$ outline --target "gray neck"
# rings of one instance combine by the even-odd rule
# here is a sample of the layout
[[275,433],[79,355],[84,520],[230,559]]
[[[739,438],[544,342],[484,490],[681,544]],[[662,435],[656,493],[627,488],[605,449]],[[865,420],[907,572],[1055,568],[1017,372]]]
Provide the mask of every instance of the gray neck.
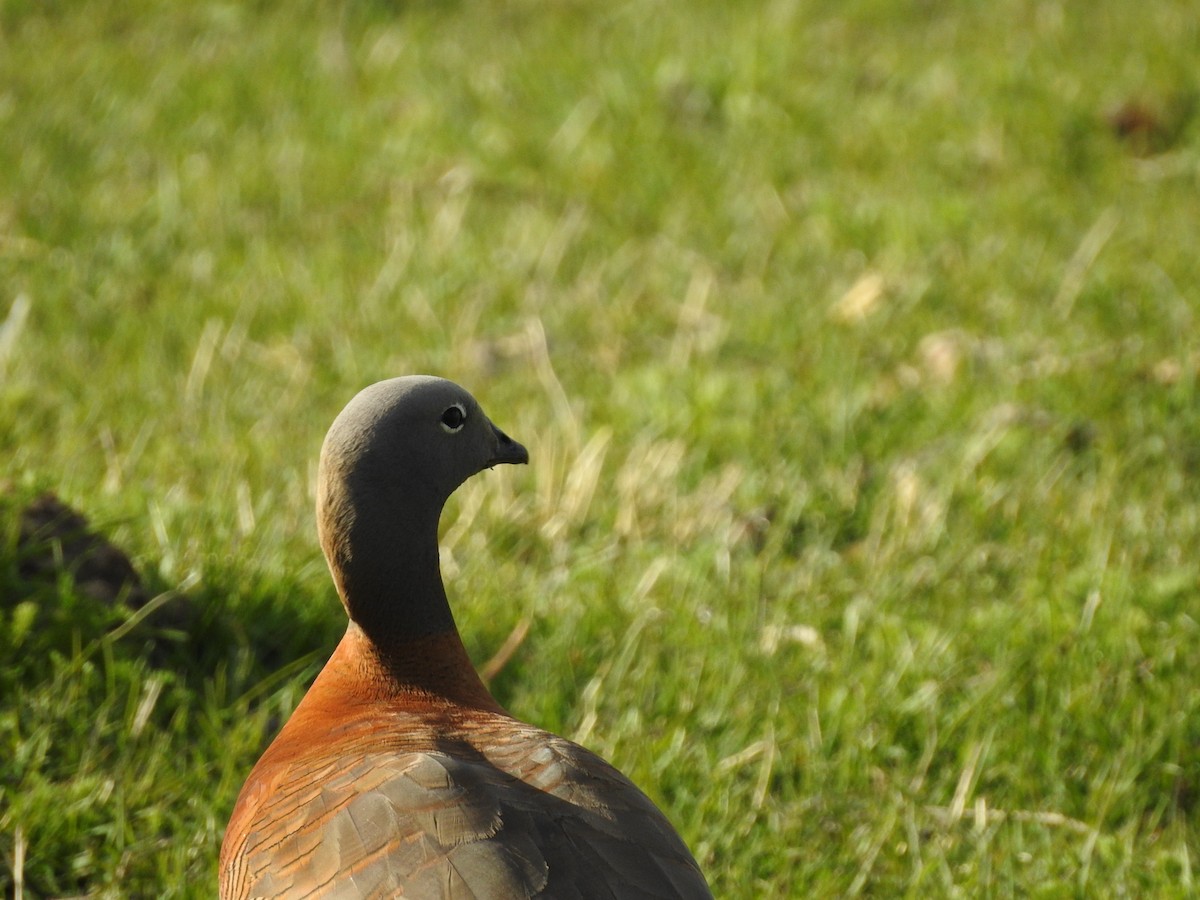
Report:
[[380,480],[359,480],[358,485],[334,478],[337,483],[327,485],[321,528],[321,540],[349,616],[381,651],[421,638],[456,630],[440,574],[437,531],[443,500],[430,496],[426,485],[393,483],[387,490],[380,490]]

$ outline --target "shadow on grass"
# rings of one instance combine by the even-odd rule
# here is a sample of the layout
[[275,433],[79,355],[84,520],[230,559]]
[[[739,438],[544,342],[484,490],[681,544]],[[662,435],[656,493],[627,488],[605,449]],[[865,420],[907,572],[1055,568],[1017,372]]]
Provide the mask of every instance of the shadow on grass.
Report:
[[342,626],[335,615],[301,617],[287,600],[291,586],[276,581],[247,590],[245,577],[216,571],[202,584],[183,591],[155,576],[139,573],[128,556],[89,523],[86,516],[47,492],[33,493],[9,490],[0,493],[0,612],[6,620],[5,637],[0,643],[0,672],[21,671],[21,681],[39,678],[38,658],[46,660],[53,654],[87,653],[106,645],[118,657],[141,660],[150,668],[170,671],[197,691],[218,672],[236,670],[239,674],[230,690],[263,696],[265,683],[276,684],[310,665],[315,678],[316,658],[332,649]]

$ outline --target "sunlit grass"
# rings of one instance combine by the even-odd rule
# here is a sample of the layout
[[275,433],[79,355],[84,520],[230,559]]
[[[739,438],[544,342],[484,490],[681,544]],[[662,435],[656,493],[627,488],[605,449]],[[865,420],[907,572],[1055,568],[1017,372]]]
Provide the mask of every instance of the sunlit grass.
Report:
[[[1200,734],[1196,545],[1200,544],[1196,211],[1200,205],[1200,25],[1187,3],[778,3],[209,4],[0,3],[0,446],[10,490],[0,534],[0,885],[29,895],[212,896],[221,833],[242,780],[343,627],[311,525],[317,450],[332,416],[365,383],[404,372],[433,371],[462,382],[534,457],[527,470],[487,472],[460,490],[443,521],[445,574],[467,646],[482,665],[518,629],[529,628],[492,687],[515,714],[585,742],[627,770],[677,822],[720,896],[1182,896],[1194,891]],[[43,488],[54,489],[132,554],[151,591],[190,597],[187,626],[156,613],[125,630],[126,613],[91,603],[67,579],[38,585],[19,575],[14,510]]]

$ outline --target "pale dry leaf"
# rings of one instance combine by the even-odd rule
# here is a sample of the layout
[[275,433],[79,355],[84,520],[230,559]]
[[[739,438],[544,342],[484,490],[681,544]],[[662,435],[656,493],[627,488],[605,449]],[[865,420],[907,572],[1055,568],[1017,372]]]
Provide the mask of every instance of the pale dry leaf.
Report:
[[876,312],[883,298],[885,285],[883,277],[877,273],[866,273],[858,278],[855,282],[829,309],[829,316],[832,320],[847,324],[852,324],[860,322]]
[[963,339],[961,334],[955,331],[943,331],[927,335],[919,342],[917,350],[921,367],[929,381],[938,384],[949,384],[955,380],[962,362],[963,354]]
[[764,627],[760,634],[760,648],[764,655],[773,656],[783,644],[797,644],[813,651],[823,652],[825,648],[824,643],[818,630],[812,626],[801,624],[786,625],[780,624],[771,624]]
[[1171,358],[1166,358],[1153,365],[1152,376],[1157,383],[1167,386],[1174,385],[1180,380],[1183,370],[1178,360]]

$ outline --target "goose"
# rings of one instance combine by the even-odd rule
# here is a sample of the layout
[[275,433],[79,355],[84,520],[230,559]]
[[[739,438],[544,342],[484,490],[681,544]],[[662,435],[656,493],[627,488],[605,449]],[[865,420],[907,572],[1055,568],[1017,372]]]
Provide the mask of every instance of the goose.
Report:
[[528,450],[491,423],[471,394],[452,382],[432,376],[406,376],[382,381],[360,391],[337,417],[324,440],[319,465],[317,520],[321,547],[349,620],[346,632],[317,679],[248,776],[225,833],[219,863],[220,898],[536,898],[706,898],[712,895],[696,860],[663,813],[623,774],[588,749],[513,717],[499,705],[475,671],[453,619],[439,567],[438,522],[445,501],[467,478],[497,465],[529,463]]

